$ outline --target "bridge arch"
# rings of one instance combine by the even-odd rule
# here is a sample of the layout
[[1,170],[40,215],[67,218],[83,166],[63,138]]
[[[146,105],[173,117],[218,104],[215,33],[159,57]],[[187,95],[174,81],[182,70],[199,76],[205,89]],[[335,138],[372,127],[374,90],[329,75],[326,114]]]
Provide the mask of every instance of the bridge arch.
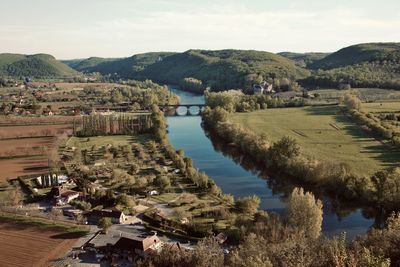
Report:
[[200,116],[204,110],[205,105],[203,104],[182,104],[178,105],[170,105],[160,106],[160,108],[164,113],[167,116]]

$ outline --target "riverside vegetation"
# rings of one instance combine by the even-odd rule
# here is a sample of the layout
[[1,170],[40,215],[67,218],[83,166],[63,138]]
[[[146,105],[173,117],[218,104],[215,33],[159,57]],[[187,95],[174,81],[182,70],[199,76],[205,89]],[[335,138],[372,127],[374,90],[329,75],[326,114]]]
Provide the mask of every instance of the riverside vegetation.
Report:
[[[338,192],[345,198],[363,202],[382,208],[384,213],[394,210],[400,210],[400,190],[397,190],[400,180],[399,169],[395,168],[377,172],[370,176],[362,176],[352,171],[351,167],[343,163],[307,157],[303,152],[296,139],[284,135],[280,140],[271,143],[267,135],[258,135],[244,128],[240,125],[231,121],[230,120],[229,112],[224,108],[231,105],[236,106],[242,105],[243,99],[232,96],[230,92],[223,93],[210,93],[206,94],[206,103],[211,103],[211,105],[220,99],[226,105],[220,105],[213,109],[209,107],[204,111],[203,116],[205,124],[210,127],[224,140],[229,143],[233,143],[237,145],[238,149],[268,169],[284,174],[299,180],[304,183],[325,188],[327,191]],[[361,104],[353,97],[347,95],[344,99],[344,104],[351,113]]]
[[[399,262],[399,251],[391,247],[400,240],[396,229],[400,217],[394,213],[390,215],[381,229],[371,229],[367,234],[358,237],[347,244],[344,240],[344,236],[331,239],[314,234],[318,224],[318,218],[322,218],[321,204],[314,197],[311,193],[306,193],[301,189],[296,189],[292,192],[289,202],[287,215],[282,217],[272,214],[265,216],[257,214],[251,222],[244,223],[236,230],[236,234],[241,231],[247,234],[237,239],[240,245],[224,262],[230,266],[280,266],[397,266]],[[321,187],[328,191],[333,191],[345,198],[363,202],[378,208],[384,213],[389,214],[393,211],[399,210],[400,201],[398,187],[400,176],[397,168],[386,170],[378,171],[370,176],[360,176],[352,172],[351,168],[344,164],[312,159],[303,154],[302,150],[294,138],[284,137],[275,142],[270,142],[266,135],[258,135],[230,121],[230,113],[222,107],[229,107],[233,112],[244,98],[233,96],[229,96],[232,92],[225,93],[206,93],[206,103],[213,103],[221,102],[225,104],[211,108],[207,106],[203,114],[204,125],[213,131],[226,142],[235,144],[238,150],[250,157],[255,161],[280,174],[288,176],[312,187]],[[356,100],[349,96],[342,100],[347,110],[352,110],[353,105],[358,105]],[[259,244],[265,244],[263,251],[259,249]],[[296,224],[289,216],[297,217]],[[291,201],[297,198],[296,202]]]

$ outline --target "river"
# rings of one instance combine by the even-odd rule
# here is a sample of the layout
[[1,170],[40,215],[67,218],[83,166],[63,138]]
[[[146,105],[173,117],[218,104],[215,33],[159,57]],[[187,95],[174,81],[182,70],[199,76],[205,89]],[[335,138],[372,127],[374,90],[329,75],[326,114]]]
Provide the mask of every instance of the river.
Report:
[[[283,190],[272,190],[272,186],[268,185],[268,180],[261,178],[256,172],[247,170],[230,157],[225,155],[214,147],[213,143],[206,135],[201,125],[201,116],[175,116],[167,118],[168,126],[168,134],[171,144],[177,149],[183,149],[186,155],[192,158],[195,167],[204,172],[217,183],[224,193],[232,194],[235,198],[252,195],[257,195],[261,200],[260,208],[269,211],[273,211],[279,213],[283,213],[286,207],[285,196],[289,193],[275,192]],[[331,236],[346,232],[349,238],[365,233],[374,223],[374,219],[365,217],[360,208],[351,208],[334,212],[331,203],[327,198],[323,197],[324,207],[324,212],[322,230],[325,234]],[[182,104],[197,104],[204,103],[204,97],[201,95],[197,95],[179,90],[174,87],[170,87],[173,92],[180,96]]]

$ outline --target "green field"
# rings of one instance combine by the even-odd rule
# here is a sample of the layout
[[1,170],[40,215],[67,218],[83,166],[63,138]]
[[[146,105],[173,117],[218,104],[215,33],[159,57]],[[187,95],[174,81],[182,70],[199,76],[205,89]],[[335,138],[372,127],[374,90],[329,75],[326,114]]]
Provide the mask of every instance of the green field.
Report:
[[362,106],[362,111],[369,112],[377,113],[384,112],[392,112],[399,113],[400,111],[400,101],[396,102],[381,102],[367,103],[363,103]]
[[321,98],[338,99],[346,93],[351,93],[356,95],[364,101],[388,101],[396,99],[396,100],[400,100],[400,90],[395,90],[375,88],[356,88],[348,90],[328,89],[321,89],[309,91],[312,93],[316,93],[319,94]]
[[232,115],[232,120],[239,123],[243,126],[258,133],[265,133],[271,141],[276,141],[285,136],[289,136],[295,138],[301,147],[304,154],[319,159],[333,160],[349,164],[353,170],[360,174],[370,174],[378,169],[393,166],[398,163],[398,159],[400,159],[400,153],[374,139],[367,134],[358,126],[351,121],[346,115],[342,114],[337,106],[320,106],[318,107],[313,107],[270,109],[247,113],[236,113]]

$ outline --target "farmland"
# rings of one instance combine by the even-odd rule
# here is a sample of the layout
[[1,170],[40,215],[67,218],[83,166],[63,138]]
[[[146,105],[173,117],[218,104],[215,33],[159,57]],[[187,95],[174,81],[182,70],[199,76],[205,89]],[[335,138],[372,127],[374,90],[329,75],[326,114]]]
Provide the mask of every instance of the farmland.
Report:
[[0,224],[0,266],[26,267],[31,266],[50,266],[52,261],[62,256],[76,241],[76,239],[66,239],[61,236],[60,233],[52,231],[43,231],[34,227],[25,227],[9,224]]
[[348,117],[340,112],[338,106],[324,106],[320,107],[310,107],[294,108],[272,109],[263,110],[249,113],[236,113],[232,115],[232,120],[260,134],[265,133],[271,141],[276,141],[285,136],[289,136],[295,138],[306,155],[319,159],[333,160],[349,164],[354,170],[361,174],[370,174],[378,169],[396,165],[400,157],[400,153],[379,142],[367,134]]
[[11,216],[2,214],[0,218],[0,266],[8,267],[9,266],[17,267],[40,266],[51,266],[52,262],[63,256],[76,242],[78,238],[85,233],[85,229],[81,229],[71,225],[58,225],[43,219],[29,219],[22,217]]
[[38,117],[26,118],[14,117],[16,118],[3,117],[0,121],[0,144],[1,148],[0,155],[0,181],[7,179],[15,178],[22,175],[36,174],[46,172],[48,167],[48,162],[47,158],[52,149],[55,149],[67,135],[72,134],[72,118],[66,119],[62,117],[44,118]]

